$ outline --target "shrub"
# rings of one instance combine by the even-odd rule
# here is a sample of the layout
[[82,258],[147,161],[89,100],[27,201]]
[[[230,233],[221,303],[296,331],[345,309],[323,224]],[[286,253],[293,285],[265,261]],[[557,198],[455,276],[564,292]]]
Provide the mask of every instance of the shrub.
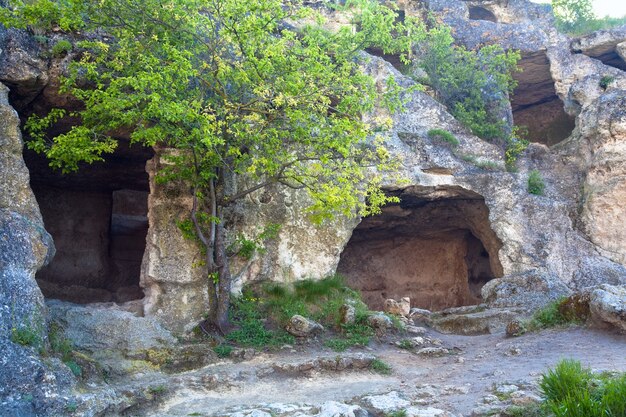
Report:
[[72,45],[69,41],[65,40],[60,40],[52,47],[51,51],[53,56],[56,57],[61,57],[65,55],[72,50]]
[[442,129],[432,129],[427,132],[428,137],[435,140],[446,143],[453,147],[457,147],[460,143],[458,139],[454,135],[447,131]]
[[538,170],[535,169],[530,172],[528,179],[527,187],[527,191],[531,194],[538,195],[543,195],[545,187],[545,184],[541,175]]

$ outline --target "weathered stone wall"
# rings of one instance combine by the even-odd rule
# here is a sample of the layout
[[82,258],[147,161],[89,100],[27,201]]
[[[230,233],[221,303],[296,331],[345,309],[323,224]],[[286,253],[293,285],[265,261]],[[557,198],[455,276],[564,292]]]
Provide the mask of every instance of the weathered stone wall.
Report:
[[162,184],[156,181],[156,172],[164,162],[158,152],[146,165],[150,181],[150,193],[148,199],[148,218],[149,226],[145,251],[142,263],[140,282],[145,294],[144,303],[144,315],[155,317],[170,330],[178,332],[188,331],[200,321],[207,310],[207,289],[208,277],[202,265],[203,257],[196,242],[184,238],[176,222],[189,219],[192,203],[191,191],[180,184],[172,183]]

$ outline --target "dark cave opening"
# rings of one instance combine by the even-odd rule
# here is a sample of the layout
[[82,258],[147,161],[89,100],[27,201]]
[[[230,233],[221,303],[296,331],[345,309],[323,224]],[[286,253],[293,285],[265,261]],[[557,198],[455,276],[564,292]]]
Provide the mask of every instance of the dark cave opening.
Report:
[[497,23],[497,19],[495,15],[490,11],[482,7],[474,6],[469,7],[469,20],[479,20],[488,21],[492,22]]
[[545,52],[541,51],[536,53],[523,55],[518,64],[522,71],[513,74],[518,84],[512,96],[511,104],[514,121],[517,126],[524,126],[527,130],[527,137],[530,141],[544,144],[550,146],[557,144],[570,136],[575,126],[575,118],[567,114],[564,109],[564,104],[557,94],[550,71],[550,62]]
[[124,302],[143,298],[143,292],[139,285],[141,263],[146,245],[146,236],[148,228],[147,201],[149,191],[148,176],[145,170],[145,162],[154,155],[152,150],[129,145],[124,141],[120,141],[120,145],[114,153],[106,158],[106,162],[82,166],[77,173],[63,174],[49,168],[46,158],[25,150],[25,159],[31,175],[31,186],[40,207],[46,229],[52,235],[56,249],[56,253],[50,264],[40,270],[35,277],[45,297],[81,303],[104,302]]
[[341,255],[337,271],[344,276],[349,286],[360,291],[366,304],[372,309],[382,309],[385,300],[389,298],[398,299],[409,296],[412,306],[437,311],[445,308],[477,304],[481,302],[480,290],[486,282],[502,275],[502,267],[498,258],[498,252],[502,244],[491,228],[488,216],[489,212],[483,198],[477,194],[457,187],[436,188],[432,187],[410,187],[396,193],[401,197],[401,203],[385,207],[380,215],[364,218],[353,232],[352,236]]

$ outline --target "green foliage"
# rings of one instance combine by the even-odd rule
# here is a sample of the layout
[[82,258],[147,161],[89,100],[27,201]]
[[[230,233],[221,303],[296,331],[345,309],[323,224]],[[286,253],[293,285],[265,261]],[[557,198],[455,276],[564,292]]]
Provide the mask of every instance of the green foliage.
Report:
[[65,55],[73,49],[72,45],[69,41],[65,40],[60,40],[52,47],[51,51],[53,56],[56,57],[61,57]]
[[559,308],[560,304],[566,301],[568,299],[564,297],[553,301],[541,309],[535,312],[529,324],[528,328],[531,330],[553,327],[572,323],[572,320],[562,314]]
[[233,307],[231,310],[231,319],[237,329],[226,335],[226,339],[239,345],[258,348],[271,347],[275,347],[285,344],[293,343],[295,339],[290,335],[283,331],[275,331],[266,329],[262,305],[259,299],[253,296],[251,292],[247,291],[241,297],[233,300]]
[[64,31],[75,30],[83,27],[83,8],[79,1],[32,0],[28,1],[14,0],[8,2],[7,7],[0,7],[0,22],[6,27],[10,27],[25,28],[30,27],[46,31],[57,27]]
[[221,344],[214,347],[213,350],[217,355],[217,356],[221,358],[225,358],[230,356],[233,350],[234,349],[230,346],[225,344]]
[[25,325],[20,327],[15,327],[11,329],[11,341],[17,344],[24,346],[39,347],[42,343],[40,333],[37,329],[30,325]]
[[148,392],[153,395],[158,396],[159,396],[167,392],[167,386],[162,384],[158,385],[156,385],[148,387]]
[[587,24],[595,19],[591,0],[552,0],[552,6],[554,17],[555,15],[557,29],[567,33],[576,33],[581,31]]
[[626,415],[626,374],[622,374],[615,377],[604,375],[595,375],[588,369],[581,366],[580,362],[572,360],[563,360],[556,366],[554,370],[550,370],[542,376],[540,387],[546,400],[545,407],[556,417],[581,417],[622,416]]
[[370,363],[370,370],[371,370],[382,375],[390,375],[392,372],[392,368],[389,364],[377,358]]
[[410,350],[414,348],[413,343],[410,341],[412,340],[404,339],[400,341],[398,345],[401,349]]
[[[376,45],[392,52],[408,45],[406,37],[391,35],[405,33],[408,29],[394,23],[395,12],[372,2],[351,2],[347,9],[360,24],[362,31],[342,30],[330,33],[315,25],[306,26],[297,33],[278,24],[285,19],[298,20],[312,15],[312,10],[285,5],[279,0],[200,2],[191,0],[164,5],[158,0],[135,2],[127,0],[82,1],[66,0],[67,6],[54,6],[50,13],[30,19],[30,5],[14,2],[10,15],[22,22],[58,22],[71,12],[73,16],[86,17],[81,26],[83,31],[97,28],[109,34],[115,43],[96,41],[81,42],[82,59],[72,64],[62,88],[85,103],[85,108],[75,113],[84,123],[52,139],[45,137],[49,127],[66,115],[57,110],[28,122],[27,128],[33,140],[28,146],[49,156],[52,166],[68,171],[76,170],[81,162],[99,161],[118,144],[109,134],[119,129],[129,129],[132,142],[150,146],[158,143],[190,152],[177,160],[173,170],[178,177],[204,188],[223,171],[243,176],[251,187],[238,195],[223,196],[224,203],[242,197],[264,185],[278,182],[308,191],[313,201],[310,211],[313,219],[320,221],[338,213],[348,215],[373,213],[389,199],[378,191],[378,178],[365,177],[362,167],[377,163],[382,170],[389,161],[388,154],[363,144],[375,126],[364,123],[361,114],[372,109],[380,97],[372,79],[361,72],[356,59],[359,49]],[[47,7],[53,2],[35,2]]]
[[340,325],[341,337],[337,338],[332,338],[326,341],[325,345],[335,351],[340,352],[344,351],[350,347],[359,346],[363,347],[368,345],[371,339],[375,334],[374,330],[366,322],[366,318],[361,317],[357,317],[356,323]]
[[593,13],[592,0],[552,0],[552,7],[556,22],[557,29],[562,32],[577,36],[588,34],[595,31],[612,28],[626,23],[626,17],[617,18],[608,16],[599,18]]
[[539,171],[534,168],[529,174],[527,185],[527,190],[530,194],[539,195],[543,195],[545,187],[544,181]]
[[437,93],[439,99],[446,105],[453,115],[476,135],[487,140],[506,143],[511,135],[506,125],[498,114],[508,102],[508,94],[512,93],[516,83],[511,74],[517,69],[517,61],[521,58],[518,51],[506,51],[499,45],[485,46],[476,51],[470,51],[461,46],[456,46],[449,28],[438,25],[429,31],[423,42],[418,47],[420,54],[420,66],[428,73],[430,83]]
[[246,260],[250,260],[257,253],[263,254],[265,251],[265,244],[267,240],[275,239],[280,231],[281,225],[272,223],[265,226],[263,230],[258,235],[252,239],[249,239],[241,233],[237,234],[233,242],[229,245],[228,250],[231,255],[239,256]]
[[545,417],[545,411],[541,404],[532,403],[524,406],[512,406],[507,408],[504,415],[508,417]]
[[388,413],[385,414],[385,417],[406,417],[407,415],[407,411],[405,410],[398,410],[396,411],[395,411]]
[[599,84],[599,86],[604,90],[606,90],[611,83],[615,80],[615,77],[614,77],[610,75],[605,75],[600,79]]
[[[283,328],[292,316],[298,314],[312,319],[338,331],[338,336],[325,342],[326,346],[337,351],[343,351],[352,346],[366,346],[375,333],[367,323],[368,310],[356,292],[346,287],[341,276],[333,275],[320,280],[306,280],[298,281],[291,285],[272,283],[265,284],[254,294],[250,289],[246,289],[242,297],[233,302],[233,322],[240,327],[226,336],[228,340],[245,346],[266,347],[274,347],[294,342],[294,338],[281,330],[268,330],[274,327]],[[355,322],[350,324],[340,324],[341,308],[345,303],[355,307]]]
[[72,360],[67,360],[69,361],[64,361],[65,365],[69,368],[76,377],[81,377],[82,375],[82,369],[81,367],[76,361]]
[[432,129],[427,132],[428,137],[435,140],[449,144],[453,148],[457,147],[460,143],[458,139],[454,135],[447,131],[442,129]]
[[75,402],[71,401],[65,404],[65,410],[68,412],[72,413],[78,410],[78,404]]

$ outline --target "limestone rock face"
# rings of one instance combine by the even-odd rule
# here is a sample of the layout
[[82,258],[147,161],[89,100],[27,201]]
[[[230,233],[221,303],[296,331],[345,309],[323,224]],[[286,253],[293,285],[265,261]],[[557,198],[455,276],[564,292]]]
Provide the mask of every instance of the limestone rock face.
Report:
[[570,146],[576,146],[580,168],[584,176],[582,187],[580,220],[582,229],[591,241],[599,247],[603,255],[612,260],[622,264],[626,263],[626,229],[615,225],[621,224],[626,215],[626,109],[626,90],[615,90],[606,93],[582,111],[579,117],[579,128],[571,140]]
[[94,352],[105,350],[119,350],[128,355],[136,355],[151,349],[161,349],[175,344],[177,340],[152,317],[140,317],[130,312],[122,310],[113,303],[103,303],[84,306],[50,299],[47,303],[51,319],[62,326],[65,337],[73,342],[74,346],[79,349]]
[[13,105],[19,109],[29,104],[39,93],[49,81],[47,62],[40,58],[41,47],[37,43],[33,37],[29,36],[26,32],[13,29],[0,28],[0,82],[4,83],[11,88],[11,96]]
[[144,309],[145,316],[154,316],[167,328],[175,332],[188,331],[200,321],[207,310],[207,288],[208,278],[204,269],[200,265],[203,257],[196,242],[185,238],[178,227],[177,222],[189,219],[192,203],[191,192],[179,184],[160,184],[155,181],[156,172],[163,162],[159,153],[146,164],[150,179],[150,194],[148,198],[148,214],[149,228],[147,236],[146,249],[142,263],[140,283],[145,292]]
[[626,332],[626,286],[621,286],[603,285],[600,288],[596,289],[591,293],[590,306],[591,316],[593,320],[599,323],[609,324],[614,326],[624,332]]
[[[19,412],[43,413],[56,403],[51,397],[62,386],[68,387],[71,377],[55,376],[55,367],[48,369],[35,354],[34,349],[14,344],[11,340],[12,331],[21,329],[35,332],[41,344],[47,340],[46,310],[41,292],[35,280],[35,272],[55,254],[51,236],[45,231],[37,203],[29,186],[29,175],[22,157],[22,143],[18,115],[8,102],[8,88],[0,83],[0,185],[0,271],[0,398],[4,398],[0,410],[0,415],[15,415],[17,406],[27,408]],[[19,399],[25,392],[32,393],[33,401],[25,403]]]

